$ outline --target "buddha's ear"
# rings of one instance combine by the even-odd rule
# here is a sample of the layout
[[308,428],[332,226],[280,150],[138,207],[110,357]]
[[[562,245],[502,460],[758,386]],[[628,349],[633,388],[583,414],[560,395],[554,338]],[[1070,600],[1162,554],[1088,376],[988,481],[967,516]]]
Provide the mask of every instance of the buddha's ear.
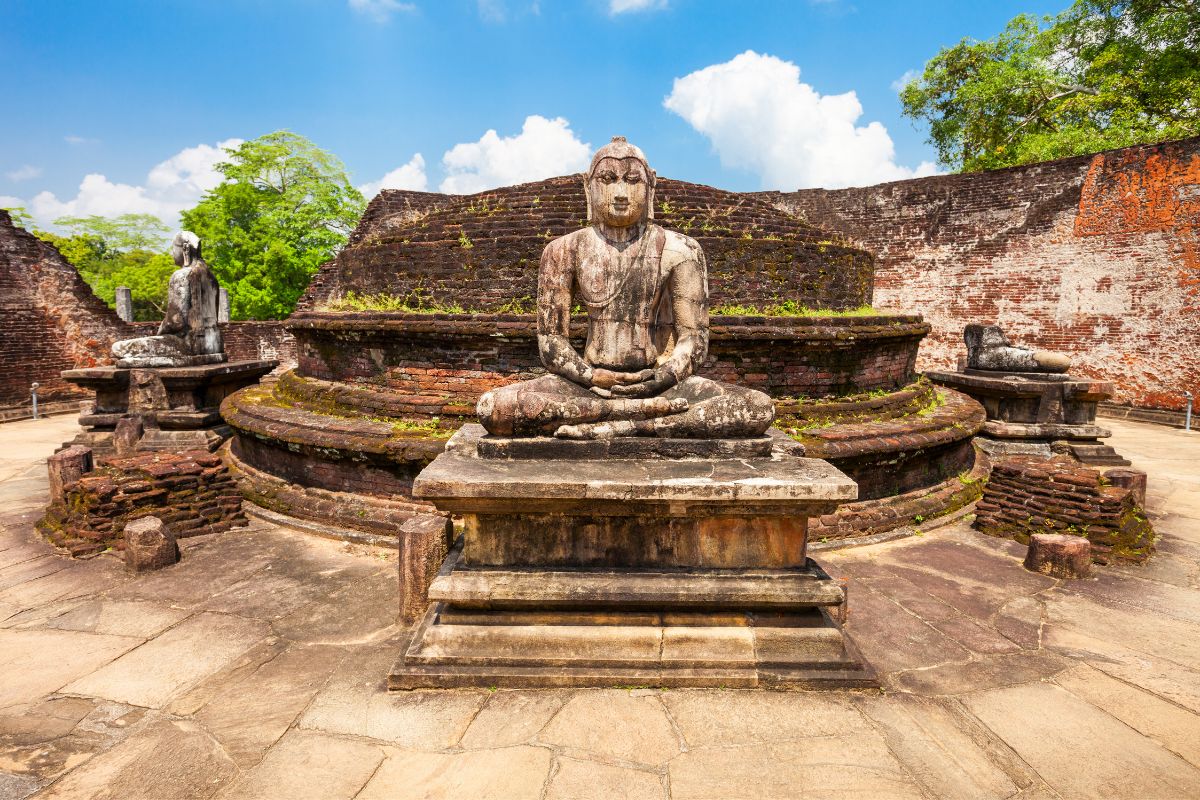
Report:
[[648,177],[647,180],[647,201],[648,205],[647,220],[654,220],[654,206],[656,177],[656,173],[647,166]]
[[589,175],[585,173],[583,177],[583,185],[587,208],[587,214],[586,218],[589,223],[593,220],[592,200],[590,194],[589,179]]

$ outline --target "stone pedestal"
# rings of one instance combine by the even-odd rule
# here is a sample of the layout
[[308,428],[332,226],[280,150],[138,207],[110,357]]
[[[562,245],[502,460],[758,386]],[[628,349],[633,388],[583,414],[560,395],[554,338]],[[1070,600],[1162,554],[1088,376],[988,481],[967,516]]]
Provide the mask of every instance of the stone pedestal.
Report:
[[1086,578],[1092,574],[1092,561],[1091,546],[1087,539],[1081,536],[1061,534],[1035,534],[1030,537],[1029,545],[1024,562],[1025,569],[1058,578]]
[[[143,369],[101,367],[63,371],[62,376],[65,380],[95,392],[95,401],[80,415],[79,422],[84,429],[70,444],[79,444],[92,448],[99,457],[116,456],[117,446],[115,435],[122,420],[134,419],[141,424],[142,434],[132,446],[137,451],[167,450],[176,451],[202,449],[214,451],[233,433],[221,418],[219,407],[222,400],[237,390],[253,384],[277,366],[277,361],[252,360],[195,366]],[[125,435],[138,425],[127,422],[122,427],[121,450],[127,450],[130,444]]]
[[999,372],[971,369],[956,372],[927,372],[927,377],[935,383],[970,395],[984,406],[988,417],[975,443],[993,456],[1022,456],[1050,458],[1057,453],[1068,453],[1083,463],[1096,466],[1126,466],[1131,463],[1099,440],[1112,435],[1110,431],[1095,424],[1097,404],[1113,395],[1111,382],[1079,378],[1066,374]]
[[47,459],[51,504],[64,505],[66,501],[65,488],[94,470],[93,452],[90,448],[74,445],[59,451]]
[[124,552],[127,571],[134,574],[161,569],[176,563],[181,559],[176,537],[164,524],[161,519],[155,516],[145,516],[129,522],[124,527],[125,548]]
[[839,627],[846,589],[806,556],[808,520],[856,497],[856,484],[825,461],[800,457],[782,435],[724,442],[627,438],[606,443],[484,437],[481,426],[466,425],[416,481],[413,494],[464,518],[465,534],[429,587],[430,606],[389,676],[389,688],[485,686],[874,686],[874,677]]

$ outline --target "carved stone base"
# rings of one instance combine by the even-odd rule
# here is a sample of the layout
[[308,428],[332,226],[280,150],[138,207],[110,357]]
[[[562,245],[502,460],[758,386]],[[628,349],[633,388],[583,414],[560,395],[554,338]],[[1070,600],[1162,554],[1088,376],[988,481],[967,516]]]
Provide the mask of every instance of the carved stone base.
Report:
[[388,677],[390,689],[559,686],[582,687],[640,685],[675,687],[704,686],[802,688],[871,687],[879,684],[836,620],[845,605],[845,588],[810,561],[801,569],[734,573],[716,572],[477,570],[462,567],[457,550],[428,591],[433,603]]
[[[828,512],[857,493],[853,482],[825,461],[792,456],[783,445],[763,456],[739,458],[519,459],[481,458],[482,428],[469,424],[453,437],[442,454],[417,478],[413,493],[464,519],[464,535],[429,588],[430,606],[389,675],[389,688],[485,686],[704,686],[853,687],[878,685],[838,623],[845,611],[846,589],[806,556],[808,517]],[[551,440],[531,440],[528,447],[556,447]]]
[[988,418],[976,440],[980,448],[995,456],[1016,455],[1049,459],[1058,454],[1068,454],[1085,464],[1100,466],[1118,466],[1130,463],[1111,448],[1097,441],[1110,436],[1112,432],[1095,424],[1096,404],[1112,396],[1112,383],[1075,377],[1067,374],[1011,373],[967,369],[959,372],[928,372],[927,377],[936,383],[970,395],[984,406]]
[[63,379],[95,391],[95,399],[78,418],[83,431],[70,443],[91,447],[101,457],[116,456],[115,432],[122,420],[136,419],[141,424],[142,435],[132,446],[137,451],[177,451],[201,449],[215,451],[233,432],[222,420],[219,411],[220,401],[235,391],[255,383],[278,365],[276,361],[250,360],[179,367],[147,369],[104,367],[63,371]]

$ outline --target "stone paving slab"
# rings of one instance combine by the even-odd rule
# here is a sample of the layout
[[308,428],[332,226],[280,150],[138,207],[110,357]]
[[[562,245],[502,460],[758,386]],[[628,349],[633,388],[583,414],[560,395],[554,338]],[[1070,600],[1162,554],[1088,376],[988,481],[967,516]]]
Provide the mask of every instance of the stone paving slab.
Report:
[[65,693],[103,698],[154,708],[162,706],[172,697],[202,680],[242,653],[266,634],[266,625],[260,622],[224,615],[204,613],[192,617],[183,623],[99,670],[64,687]]
[[48,630],[2,630],[0,634],[0,696],[0,709],[21,703],[33,702],[73,681],[85,678],[143,642],[137,638]]
[[236,776],[236,767],[213,738],[193,721],[164,719],[156,719],[106,752],[92,758],[41,792],[36,797],[58,800],[163,800],[167,798],[194,798],[201,800],[212,797]]
[[1099,709],[1058,686],[1036,683],[982,692],[964,700],[965,706],[1011,747],[1063,797],[1090,798],[1152,797],[1159,800],[1195,798],[1200,782],[1200,772],[1185,761]]
[[221,800],[252,800],[256,798],[277,797],[292,800],[348,800],[354,798],[375,773],[385,756],[385,750],[379,744],[330,736],[312,732],[298,731],[289,734],[258,764],[252,767],[220,795]]
[[[478,690],[387,693],[384,680],[407,632],[397,624],[396,554],[317,538],[264,524],[187,541],[182,562],[158,573],[129,577],[112,554],[76,563],[55,555],[31,529],[47,490],[36,462],[74,434],[61,417],[32,435],[29,422],[0,426],[0,486],[25,510],[0,516],[0,630],[0,798],[468,798],[950,798],[1200,797],[1200,473],[1200,439],[1128,422],[1113,422],[1113,445],[1151,475],[1149,513],[1162,534],[1159,554],[1143,567],[1101,567],[1092,581],[1064,582],[1024,572],[1016,543],[984,537],[960,522],[919,537],[820,555],[829,572],[850,579],[848,631],[880,670],[884,692],[784,692],[729,690]],[[20,436],[41,444],[8,445]]]
[[1076,696],[1107,712],[1112,716],[1196,766],[1200,767],[1200,718],[1189,711],[1138,687],[1113,678],[1103,672],[1086,665],[1080,665],[1058,675],[1054,682]]
[[391,754],[355,800],[451,800],[455,798],[473,798],[479,800],[540,800],[551,765],[552,752],[544,748],[519,746],[492,750],[434,754],[419,752],[398,752]]

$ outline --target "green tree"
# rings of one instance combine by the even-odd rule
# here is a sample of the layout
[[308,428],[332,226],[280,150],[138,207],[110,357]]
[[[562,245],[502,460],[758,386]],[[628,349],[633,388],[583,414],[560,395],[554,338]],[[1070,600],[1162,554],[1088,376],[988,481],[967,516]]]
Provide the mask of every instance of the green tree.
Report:
[[202,238],[204,256],[230,294],[232,318],[279,318],[291,313],[313,274],[343,246],[366,205],[363,197],[352,185],[341,162],[305,138],[286,131],[277,131],[228,150],[229,160],[215,166],[225,179],[194,208],[182,215],[184,226]]
[[167,285],[175,266],[171,258],[165,251],[165,241],[170,229],[157,217],[149,214],[126,214],[113,218],[97,216],[79,217],[63,217],[55,220],[55,225],[67,230],[67,236],[43,231],[33,231],[38,237],[56,246],[62,255],[74,266],[96,294],[111,306],[115,305],[115,294],[117,286],[128,286],[132,291],[134,319],[146,321],[160,319],[165,312]]
[[156,215],[128,213],[114,218],[93,215],[85,217],[61,217],[53,221],[55,225],[67,230],[70,236],[96,239],[102,241],[109,250],[121,252],[164,250],[170,230]]
[[28,230],[32,230],[34,220],[24,207],[18,206],[13,207],[0,207],[0,210],[8,211],[14,225]]
[[1078,0],[1056,17],[1038,21],[1024,14],[1013,19],[999,36],[985,41],[965,40],[938,53],[926,66],[922,75],[907,84],[900,93],[905,115],[929,125],[930,139],[942,164],[960,171],[996,168],[1200,134],[1200,4],[1193,0]]

